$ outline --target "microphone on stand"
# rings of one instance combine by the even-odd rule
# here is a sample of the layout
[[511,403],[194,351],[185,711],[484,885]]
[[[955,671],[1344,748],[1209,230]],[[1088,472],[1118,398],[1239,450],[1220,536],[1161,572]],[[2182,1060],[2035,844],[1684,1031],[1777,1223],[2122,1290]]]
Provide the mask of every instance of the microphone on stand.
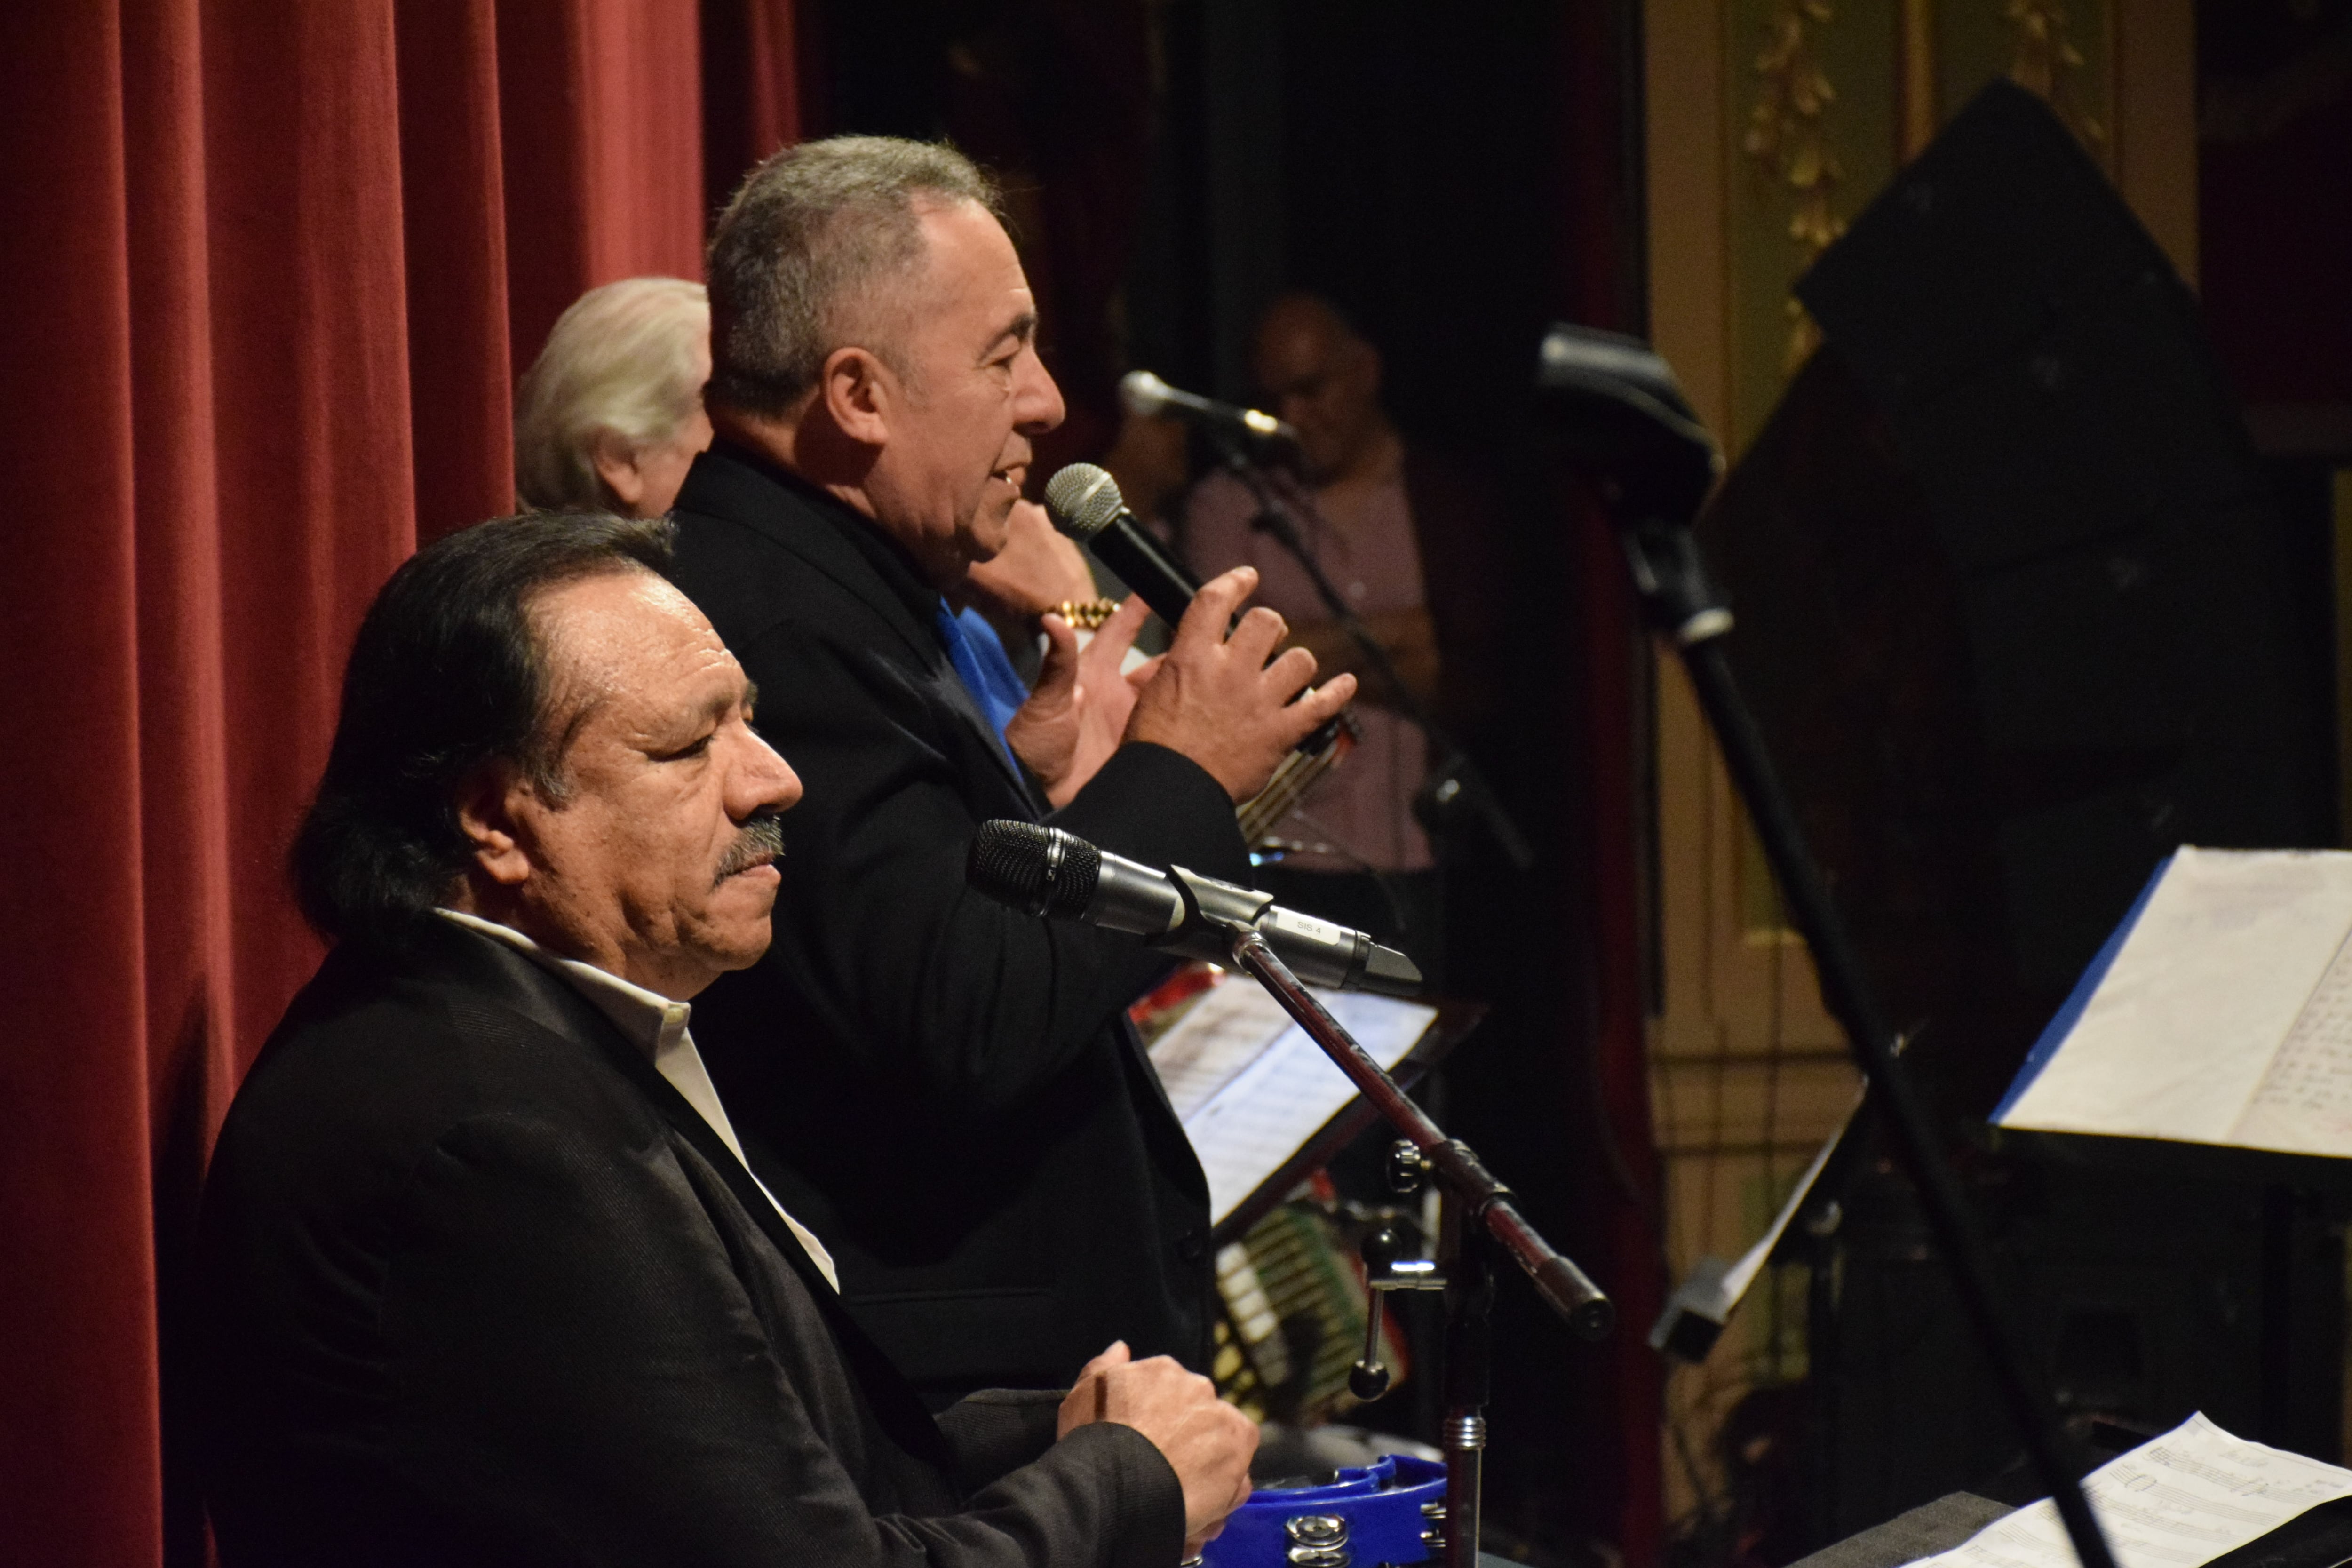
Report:
[[1276,905],[1269,895],[1172,867],[1165,873],[1106,851],[1057,827],[1000,818],[982,824],[968,857],[968,881],[981,891],[1031,914],[1065,918],[1141,936],[1152,946],[1213,963],[1231,963],[1232,937],[1212,921],[1229,921],[1254,927],[1282,961],[1307,984],[1402,996],[1418,995],[1424,979],[1408,955],[1374,942],[1367,934]]
[[1200,426],[1213,435],[1240,443],[1255,458],[1295,456],[1300,449],[1300,433],[1288,423],[1262,411],[1225,403],[1175,388],[1150,371],[1135,370],[1122,377],[1118,386],[1122,404],[1130,413],[1148,417],[1174,416]]

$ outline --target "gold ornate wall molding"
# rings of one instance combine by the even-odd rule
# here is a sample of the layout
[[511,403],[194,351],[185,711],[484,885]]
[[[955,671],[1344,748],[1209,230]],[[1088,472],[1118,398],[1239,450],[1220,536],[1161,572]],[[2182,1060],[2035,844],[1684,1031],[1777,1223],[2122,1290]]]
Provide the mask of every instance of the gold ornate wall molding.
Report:
[[2088,110],[2082,100],[2083,87],[2091,68],[2089,60],[2074,40],[2073,19],[2066,5],[2055,0],[2006,0],[2004,16],[2013,30],[2013,53],[2008,72],[2010,79],[2048,101],[2055,114],[2095,156],[2106,153],[2108,132],[2102,121]]
[[[2192,0],[2072,0],[2038,5],[2039,23],[2001,0],[1643,0],[1650,331],[1705,420],[1736,456],[1762,426],[1784,387],[1791,358],[1790,287],[1812,258],[1984,83],[2047,60],[2053,85],[2106,135],[2093,146],[2139,214],[2193,281],[2196,223]],[[1667,1248],[1677,1279],[1700,1254],[1734,1257],[1753,1240],[1775,1194],[1850,1105],[1855,1079],[1802,949],[1762,929],[1749,836],[1680,666],[1668,655],[1657,666],[1656,756],[1663,1003],[1649,1034],[1654,1112],[1664,1171]],[[1706,1365],[1672,1373],[1666,1397],[1676,1434],[1663,1444],[1672,1515],[1687,1527],[1720,1484],[1716,1437],[1726,1413],[1757,1386],[1794,1374],[1801,1301],[1768,1292],[1724,1335]]]
[[[1758,89],[1743,143],[1743,152],[1765,180],[1787,193],[1790,205],[1787,234],[1798,248],[1800,270],[1808,266],[1846,229],[1834,200],[1846,174],[1829,141],[1823,122],[1837,94],[1816,49],[1816,33],[1835,20],[1829,0],[1781,0],[1769,23],[1768,35],[1753,63]],[[1790,334],[1783,360],[1783,374],[1792,374],[1820,343],[1820,331],[1793,294],[1783,300]]]

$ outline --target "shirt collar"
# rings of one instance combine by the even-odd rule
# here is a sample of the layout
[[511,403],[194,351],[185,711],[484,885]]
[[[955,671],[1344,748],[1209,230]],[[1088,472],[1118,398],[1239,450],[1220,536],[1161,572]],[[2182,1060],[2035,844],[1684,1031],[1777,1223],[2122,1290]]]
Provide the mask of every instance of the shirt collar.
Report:
[[513,928],[462,911],[443,908],[436,911],[454,922],[509,944],[564,978],[617,1026],[629,1040],[656,1060],[676,1047],[688,1029],[691,1009],[688,1003],[666,997],[593,965],[552,953],[527,935]]

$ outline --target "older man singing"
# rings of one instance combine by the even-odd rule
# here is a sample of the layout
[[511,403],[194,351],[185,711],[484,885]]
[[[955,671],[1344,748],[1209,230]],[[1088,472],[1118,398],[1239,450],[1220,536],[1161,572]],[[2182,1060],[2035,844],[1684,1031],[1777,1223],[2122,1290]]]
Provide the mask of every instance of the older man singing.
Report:
[[793,865],[768,956],[713,988],[702,1014],[713,1071],[737,1109],[755,1167],[835,1252],[849,1309],[935,1404],[983,1385],[1041,1381],[1112,1335],[1205,1366],[1213,1310],[1207,1183],[1124,1011],[1171,962],[1113,933],[1028,919],[968,889],[961,868],[979,823],[1001,817],[1051,821],[1127,858],[1243,881],[1251,870],[1233,812],[1355,689],[1349,675],[1302,696],[1316,665],[1263,607],[1226,629],[1255,576],[1237,570],[1204,586],[1155,675],[1129,693],[1117,666],[1071,671],[1118,640],[1117,617],[1082,659],[1061,621],[1036,693],[1016,709],[990,689],[949,604],[1005,548],[1036,438],[1063,419],[1063,399],[1038,355],[1038,312],[990,181],[952,150],[880,138],[842,138],[790,148],[751,174],[719,222],[710,253],[714,376],[705,395],[718,436],[679,492],[677,584],[705,611],[766,692],[760,724],[788,745],[810,788],[785,829]]

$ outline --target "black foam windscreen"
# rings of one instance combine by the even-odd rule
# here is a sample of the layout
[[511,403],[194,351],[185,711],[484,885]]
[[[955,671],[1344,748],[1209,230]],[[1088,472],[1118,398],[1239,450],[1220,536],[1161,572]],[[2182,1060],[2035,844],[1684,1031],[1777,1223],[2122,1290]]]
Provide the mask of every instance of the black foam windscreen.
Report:
[[981,824],[968,854],[967,875],[970,884],[988,895],[1033,913],[1053,917],[1074,917],[1084,911],[1094,893],[1100,874],[1100,853],[1094,845],[1066,832],[1037,824],[999,818]]
[[1961,1100],[1990,1103],[2053,1006],[2168,851],[2179,845],[2297,847],[2333,841],[2331,729],[2309,571],[2298,565],[2232,398],[2202,338],[2192,297],[2103,174],[2038,98],[2005,82],[1982,91],[1799,283],[1826,341],[1701,520],[1701,541],[1739,620],[1727,647],[1851,923],[1899,1019],[1931,1021],[1928,1055],[1973,1055]]

